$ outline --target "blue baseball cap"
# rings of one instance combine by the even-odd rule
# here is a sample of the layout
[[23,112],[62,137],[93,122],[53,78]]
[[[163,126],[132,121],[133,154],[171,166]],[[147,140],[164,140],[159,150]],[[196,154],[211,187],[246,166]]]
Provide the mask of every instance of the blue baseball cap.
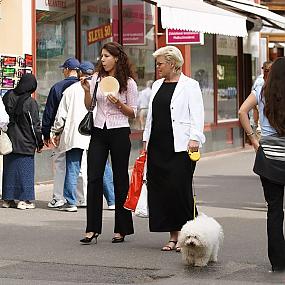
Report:
[[79,66],[79,70],[83,73],[86,74],[91,75],[93,74],[95,70],[95,66],[93,65],[94,64],[88,61],[86,61],[82,62]]
[[75,58],[68,58],[63,64],[58,67],[62,68],[66,68],[72,70],[77,70],[79,68],[80,62]]

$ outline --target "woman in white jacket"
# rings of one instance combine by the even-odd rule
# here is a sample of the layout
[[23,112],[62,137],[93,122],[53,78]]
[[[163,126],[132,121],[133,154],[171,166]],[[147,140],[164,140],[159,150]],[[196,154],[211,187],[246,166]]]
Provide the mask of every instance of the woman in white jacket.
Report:
[[195,162],[191,161],[188,155],[188,151],[197,151],[205,141],[205,137],[203,133],[204,121],[204,109],[201,91],[198,82],[184,75],[181,71],[184,61],[181,53],[179,49],[173,46],[167,46],[157,50],[154,55],[158,72],[161,78],[153,84],[145,130],[143,136],[144,148],[147,148],[148,157],[147,164],[147,170],[149,214],[149,227],[151,232],[170,232],[170,239],[161,250],[166,251],[170,251],[174,249],[179,250],[176,246],[179,232],[184,224],[189,220],[194,219],[194,206],[192,190],[192,179],[195,167]]

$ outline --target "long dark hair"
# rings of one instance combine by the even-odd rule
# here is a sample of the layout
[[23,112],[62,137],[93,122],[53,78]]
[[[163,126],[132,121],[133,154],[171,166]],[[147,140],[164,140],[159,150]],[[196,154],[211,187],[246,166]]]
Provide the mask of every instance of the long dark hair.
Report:
[[[133,65],[130,62],[127,55],[120,44],[115,42],[111,42],[104,44],[104,45],[101,50],[101,53],[103,49],[107,50],[111,55],[117,58],[115,77],[119,81],[120,87],[119,93],[120,91],[120,93],[127,90],[127,82],[130,77],[134,79],[135,79],[135,74]],[[97,66],[96,71],[97,71],[99,76],[108,76],[108,74],[103,68],[101,60],[100,60]]]
[[282,57],[275,60],[271,67],[264,89],[264,96],[265,104],[264,113],[268,120],[271,126],[277,131],[278,135],[285,136],[285,57]]

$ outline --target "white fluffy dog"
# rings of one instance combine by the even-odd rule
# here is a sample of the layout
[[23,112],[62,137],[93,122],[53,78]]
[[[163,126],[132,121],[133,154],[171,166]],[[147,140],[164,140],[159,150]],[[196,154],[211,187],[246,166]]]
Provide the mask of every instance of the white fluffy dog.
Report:
[[188,265],[192,265],[202,267],[207,265],[209,261],[217,262],[219,248],[221,245],[224,237],[223,230],[221,226],[214,218],[206,216],[205,214],[201,214],[193,220],[189,221],[182,227],[178,240],[178,245],[181,249],[182,254],[182,258],[186,261]]

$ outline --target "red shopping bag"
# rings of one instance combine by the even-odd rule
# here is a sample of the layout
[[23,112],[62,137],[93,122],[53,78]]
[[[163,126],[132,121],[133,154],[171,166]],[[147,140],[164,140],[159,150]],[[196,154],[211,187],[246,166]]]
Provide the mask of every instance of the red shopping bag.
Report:
[[146,155],[147,157],[146,151],[142,151],[139,157],[136,159],[132,173],[130,184],[127,197],[125,202],[124,204],[124,208],[133,211],[135,211],[141,191],[143,183],[144,168],[146,160]]

